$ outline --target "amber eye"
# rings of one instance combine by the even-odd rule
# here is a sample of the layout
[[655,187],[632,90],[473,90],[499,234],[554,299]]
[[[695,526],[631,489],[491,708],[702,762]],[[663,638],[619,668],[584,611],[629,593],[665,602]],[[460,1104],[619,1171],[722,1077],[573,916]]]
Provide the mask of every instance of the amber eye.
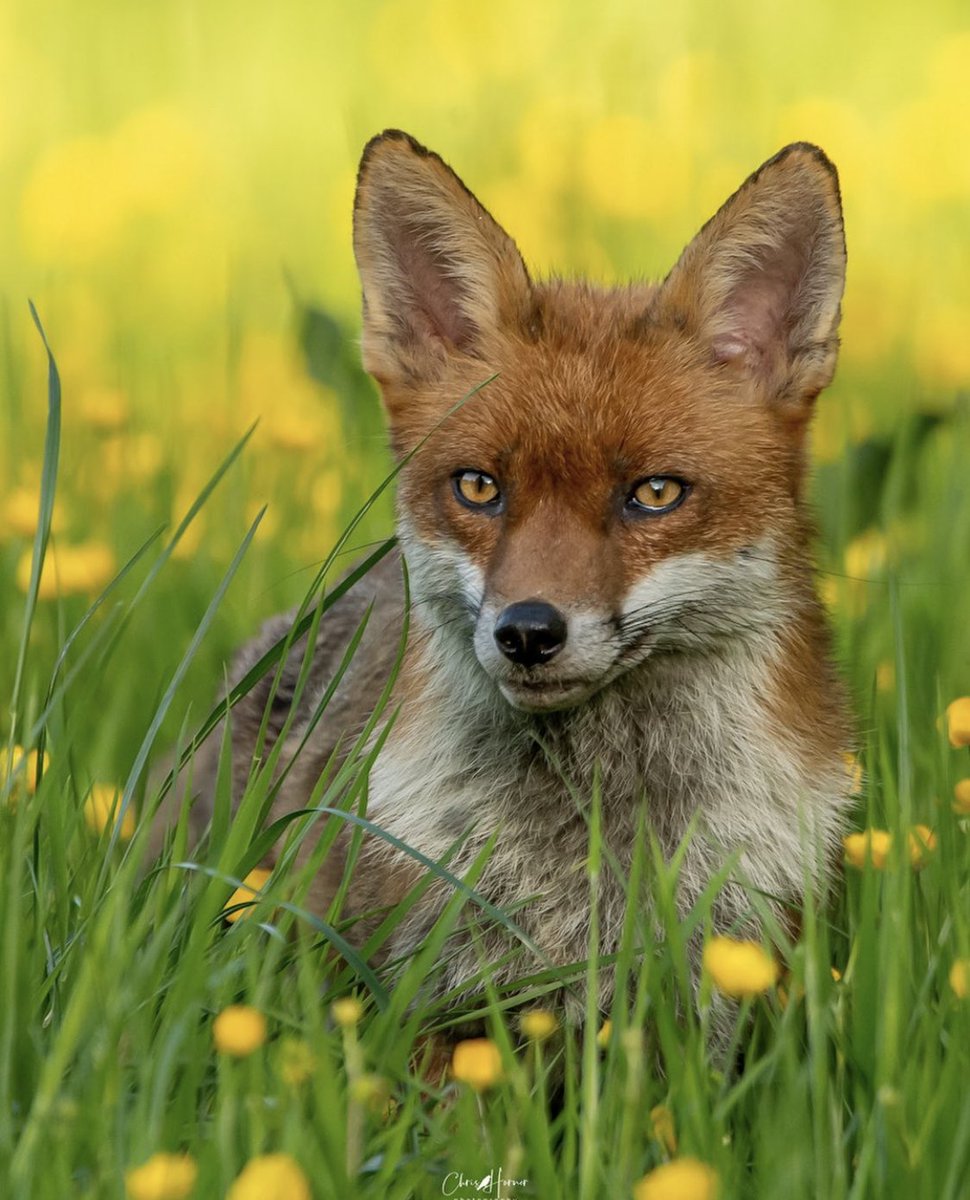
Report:
[[641,512],[647,512],[654,515],[668,512],[677,507],[685,498],[689,489],[686,483],[674,477],[654,476],[640,481],[633,489],[628,500],[628,507]]
[[457,499],[466,506],[477,509],[495,510],[501,502],[501,492],[494,478],[485,472],[472,469],[466,469],[458,472],[452,477],[454,490]]

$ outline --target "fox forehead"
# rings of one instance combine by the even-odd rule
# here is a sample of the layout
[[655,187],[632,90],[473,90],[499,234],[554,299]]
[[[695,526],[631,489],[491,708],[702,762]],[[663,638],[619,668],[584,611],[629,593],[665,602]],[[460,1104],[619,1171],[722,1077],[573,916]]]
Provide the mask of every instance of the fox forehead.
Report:
[[763,487],[781,481],[790,466],[786,433],[765,406],[749,401],[723,364],[719,365],[687,337],[652,324],[649,317],[650,287],[597,290],[586,284],[537,285],[537,319],[528,338],[520,333],[493,338],[476,360],[455,356],[441,378],[424,386],[422,400],[398,410],[394,440],[401,446],[415,444],[432,430],[428,443],[405,470],[405,476],[468,467],[514,476],[533,490],[572,493],[607,490],[650,474],[700,474],[729,481],[756,476]]

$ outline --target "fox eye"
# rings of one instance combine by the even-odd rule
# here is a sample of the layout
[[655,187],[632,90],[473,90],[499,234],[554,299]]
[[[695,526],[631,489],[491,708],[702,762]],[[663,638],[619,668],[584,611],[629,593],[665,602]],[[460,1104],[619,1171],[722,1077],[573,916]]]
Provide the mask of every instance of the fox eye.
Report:
[[677,478],[665,476],[656,476],[646,478],[635,485],[627,501],[627,507],[632,510],[657,515],[671,511],[684,501],[689,491],[689,485]]
[[473,469],[466,469],[456,472],[452,477],[454,493],[459,502],[469,508],[496,511],[501,500],[501,492],[495,479],[487,473]]

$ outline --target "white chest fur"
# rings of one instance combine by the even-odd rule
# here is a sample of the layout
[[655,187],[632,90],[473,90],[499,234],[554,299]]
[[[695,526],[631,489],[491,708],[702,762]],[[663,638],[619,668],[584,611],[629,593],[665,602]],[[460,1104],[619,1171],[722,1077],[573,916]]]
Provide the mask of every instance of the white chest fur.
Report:
[[[473,666],[446,660],[420,694],[411,697],[371,774],[370,819],[431,859],[440,859],[464,837],[449,869],[460,877],[492,834],[497,840],[476,889],[494,905],[519,907],[515,920],[553,961],[563,963],[584,958],[591,914],[586,874],[589,806],[597,770],[601,781],[603,838],[621,872],[627,868],[643,813],[668,857],[694,822],[680,877],[682,904],[687,909],[728,856],[737,857],[737,880],[784,901],[800,896],[807,873],[819,880],[840,832],[846,780],[840,763],[810,775],[799,752],[772,719],[767,689],[771,660],[738,651],[719,656],[656,656],[578,709],[539,718],[516,712],[489,691]],[[616,943],[622,924],[626,890],[606,873],[600,885],[601,940],[605,951]],[[399,950],[418,944],[447,899],[447,889],[438,887],[398,933]],[[722,923],[751,923],[745,890],[736,882],[723,892],[717,912]],[[446,975],[453,987],[463,971],[459,955]]]

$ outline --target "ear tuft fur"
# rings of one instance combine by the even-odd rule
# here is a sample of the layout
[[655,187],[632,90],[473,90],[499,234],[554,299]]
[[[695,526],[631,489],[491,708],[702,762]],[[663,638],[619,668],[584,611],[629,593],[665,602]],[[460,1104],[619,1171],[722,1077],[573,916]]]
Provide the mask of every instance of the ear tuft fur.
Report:
[[387,130],[367,143],[360,163],[354,212],[354,248],[362,284],[364,311],[364,366],[382,383],[433,377],[446,353],[478,354],[489,335],[503,327],[527,320],[532,286],[515,245],[442,159],[400,130]]
[[833,376],[838,348],[837,333],[845,275],[845,246],[840,196],[836,168],[819,148],[806,142],[787,146],[754,173],[692,240],[659,291],[653,312],[662,323],[679,322],[691,335],[707,344],[714,361],[740,364],[763,386],[771,398],[802,412]]

